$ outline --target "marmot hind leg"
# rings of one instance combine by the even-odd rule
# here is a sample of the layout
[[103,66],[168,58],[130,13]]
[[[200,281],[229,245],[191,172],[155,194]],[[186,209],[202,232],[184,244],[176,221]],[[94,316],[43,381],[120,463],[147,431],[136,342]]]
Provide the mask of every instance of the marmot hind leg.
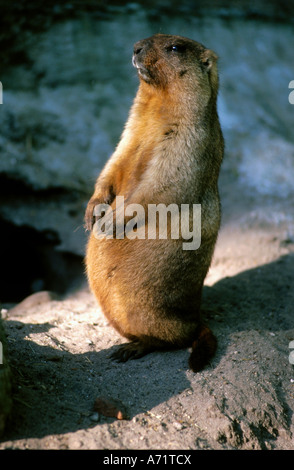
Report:
[[[210,329],[206,326],[201,324],[197,329],[196,334],[196,338],[192,344],[192,351],[189,360],[189,367],[194,372],[200,372],[208,364],[215,354],[217,347],[217,342],[216,338]],[[122,344],[117,351],[116,351],[110,356],[112,360],[119,362],[125,362],[131,359],[138,359],[152,352],[162,350],[170,350],[177,349],[181,346],[166,342],[156,338],[148,338],[148,340],[141,340],[139,338],[128,343]]]
[[125,362],[129,360],[130,359],[138,359],[153,351],[153,349],[143,344],[138,341],[133,341],[128,343],[120,345],[118,350],[111,354],[110,358],[118,362]]
[[155,338],[148,337],[148,340],[140,338],[131,341],[123,344],[119,346],[118,350],[111,354],[110,358],[118,362],[125,362],[129,360],[138,359],[152,352],[161,350],[166,349],[172,349],[172,345],[162,340]]

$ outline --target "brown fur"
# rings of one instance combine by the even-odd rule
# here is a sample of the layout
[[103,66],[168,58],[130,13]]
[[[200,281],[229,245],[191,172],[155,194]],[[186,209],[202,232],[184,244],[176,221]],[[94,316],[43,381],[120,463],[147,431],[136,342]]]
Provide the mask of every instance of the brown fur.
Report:
[[196,250],[183,251],[182,240],[140,239],[97,239],[92,232],[87,247],[86,262],[89,284],[111,324],[131,342],[123,345],[114,356],[118,360],[124,361],[130,358],[137,358],[155,349],[194,346],[189,365],[195,371],[202,369],[213,355],[216,348],[216,341],[211,331],[203,325],[200,316],[201,293],[204,280],[210,265],[220,224],[220,206],[217,183],[224,147],[216,106],[218,87],[217,58],[215,54],[197,42],[178,36],[156,35],[135,44],[134,49],[133,64],[137,67],[140,80],[140,86],[119,144],[98,178],[93,195],[88,204],[85,218],[86,226],[90,231],[94,222],[93,213],[95,205],[105,202],[115,207],[116,196],[124,196],[126,205],[137,202],[147,208],[147,204],[201,204],[201,246]]

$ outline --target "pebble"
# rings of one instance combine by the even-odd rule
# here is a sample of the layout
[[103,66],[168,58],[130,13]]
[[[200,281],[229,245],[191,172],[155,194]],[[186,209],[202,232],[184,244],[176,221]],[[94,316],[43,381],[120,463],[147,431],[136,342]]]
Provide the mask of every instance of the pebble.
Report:
[[174,422],[173,425],[177,430],[181,430],[182,428],[182,424],[178,422]]
[[96,412],[94,413],[90,416],[90,420],[94,422],[98,422],[99,420],[99,413]]

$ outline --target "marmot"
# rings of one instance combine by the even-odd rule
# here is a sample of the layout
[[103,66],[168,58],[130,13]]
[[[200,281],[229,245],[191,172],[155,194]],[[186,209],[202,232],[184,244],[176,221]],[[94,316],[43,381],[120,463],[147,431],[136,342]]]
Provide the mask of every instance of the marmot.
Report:
[[[220,224],[220,203],[218,189],[218,177],[224,149],[224,143],[217,112],[218,75],[216,54],[199,43],[180,36],[157,34],[135,43],[132,62],[138,73],[140,84],[124,130],[115,151],[105,166],[97,180],[94,193],[87,206],[85,218],[86,230],[92,230],[88,243],[85,262],[89,284],[111,325],[131,342],[123,344],[112,357],[119,361],[138,358],[154,350],[193,347],[188,363],[193,371],[200,371],[215,354],[217,341],[210,329],[202,323],[200,312],[201,295],[204,280],[210,265]],[[169,225],[166,238],[128,237],[126,233],[116,235],[119,213],[116,203],[119,195],[124,198],[125,208],[131,204],[138,204],[146,210],[151,205],[197,205],[201,206],[201,243],[197,249],[183,249],[183,235],[173,239]],[[95,222],[94,208],[106,203],[112,212],[114,232],[113,239],[106,236],[97,237],[92,229]],[[123,232],[130,218],[124,212],[123,217]],[[144,228],[148,221],[141,217],[137,224]],[[192,218],[190,213],[188,224],[191,229]]]

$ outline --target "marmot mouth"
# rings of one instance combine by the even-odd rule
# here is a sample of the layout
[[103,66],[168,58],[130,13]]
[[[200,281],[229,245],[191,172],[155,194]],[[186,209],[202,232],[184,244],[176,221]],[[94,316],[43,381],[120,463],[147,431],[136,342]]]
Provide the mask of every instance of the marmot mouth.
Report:
[[133,54],[132,62],[133,66],[137,69],[138,73],[142,79],[148,82],[152,79],[151,75],[149,71],[145,66],[140,63],[138,63],[138,58],[134,55]]

